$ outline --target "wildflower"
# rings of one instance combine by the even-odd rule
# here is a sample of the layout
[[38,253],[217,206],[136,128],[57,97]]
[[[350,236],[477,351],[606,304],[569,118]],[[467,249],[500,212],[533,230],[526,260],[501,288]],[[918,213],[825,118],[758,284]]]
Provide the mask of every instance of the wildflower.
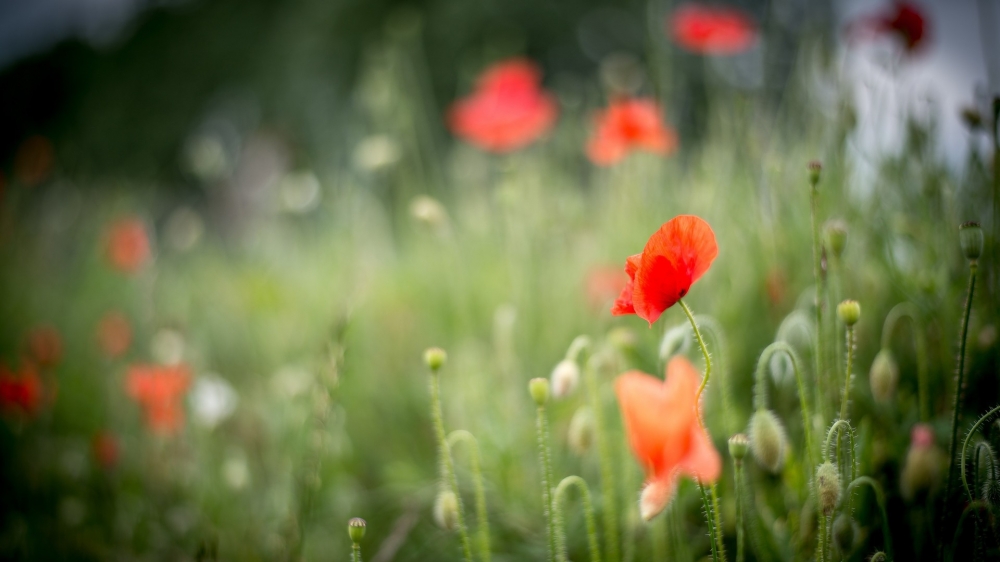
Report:
[[566,397],[572,394],[578,385],[580,378],[580,368],[576,361],[571,359],[564,359],[557,364],[550,375],[551,383],[552,397],[558,400]]
[[191,393],[190,404],[196,420],[206,427],[213,428],[231,415],[235,410],[238,403],[238,395],[231,385],[223,378],[216,376],[201,376],[195,382]]
[[96,334],[98,344],[102,352],[109,358],[117,358],[124,354],[128,349],[131,343],[132,333],[129,321],[121,312],[112,310],[105,314],[98,323]]
[[37,365],[44,368],[51,367],[58,363],[62,356],[62,341],[59,333],[53,326],[47,325],[42,325],[31,330],[27,337],[27,345],[28,351],[31,357]]
[[20,370],[16,373],[8,369],[6,365],[0,364],[0,410],[11,412],[18,412],[29,417],[36,415],[40,409],[44,398],[44,387],[35,365],[28,361],[22,361]]
[[857,38],[883,35],[893,37],[901,41],[906,53],[914,54],[922,48],[927,38],[927,32],[926,18],[921,8],[917,5],[911,2],[896,1],[892,8],[879,13],[864,16],[850,23],[847,28],[847,36]]
[[558,114],[558,109],[554,97],[540,88],[541,72],[535,64],[525,59],[514,58],[493,65],[482,74],[477,81],[476,91],[467,98],[457,101],[450,109],[447,118],[449,128],[458,136],[484,150],[499,153],[509,152],[523,147],[534,141],[551,128]]
[[677,145],[677,140],[675,132],[665,125],[661,118],[659,106],[652,99],[638,98],[624,98],[610,103],[607,109],[599,113],[595,119],[596,126],[586,148],[587,155],[594,164],[607,166],[620,162],[631,150],[640,149],[659,155],[666,155],[674,151]]
[[721,459],[701,421],[696,400],[700,376],[692,364],[682,356],[675,356],[668,362],[666,381],[637,371],[631,371],[619,376],[614,383],[624,421],[625,427],[633,452],[646,471],[647,479],[640,500],[640,511],[643,518],[649,520],[663,509],[672,498],[679,475],[686,475],[706,483],[715,481],[721,473]]
[[726,55],[734,54],[747,50],[755,42],[757,34],[753,21],[745,13],[732,8],[708,7],[691,4],[685,4],[676,9],[671,16],[668,25],[673,39],[686,50],[701,54]]
[[107,256],[112,266],[123,273],[130,274],[135,273],[148,259],[150,255],[149,241],[144,224],[137,218],[126,218],[118,221],[111,226],[107,241]]
[[114,435],[107,431],[101,431],[93,436],[91,443],[91,448],[94,459],[104,470],[111,470],[117,465],[120,455],[120,449],[118,441]]
[[900,477],[900,491],[905,499],[912,500],[923,493],[928,492],[934,485],[940,481],[943,454],[935,443],[933,431],[930,426],[923,424],[916,424],[911,431],[911,442]]
[[614,315],[635,314],[646,320],[651,326],[665,310],[672,306],[689,291],[691,285],[707,271],[718,252],[715,236],[710,226],[701,218],[691,215],[680,215],[663,224],[650,238],[641,253],[627,258],[625,269],[629,279],[611,310]]
[[183,404],[182,399],[190,384],[191,378],[188,366],[181,364],[167,366],[153,365],[135,365],[129,368],[126,380],[126,392],[143,407],[148,425],[154,432],[169,435],[179,430],[184,420]]
[[748,432],[751,450],[760,465],[772,473],[777,473],[783,466],[788,445],[785,431],[779,419],[771,410],[761,409],[753,414],[750,420]]

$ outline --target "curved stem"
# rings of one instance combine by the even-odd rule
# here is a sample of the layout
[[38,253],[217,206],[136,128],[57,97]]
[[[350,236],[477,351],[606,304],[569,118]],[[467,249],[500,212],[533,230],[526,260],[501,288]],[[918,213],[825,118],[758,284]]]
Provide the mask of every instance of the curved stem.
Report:
[[721,408],[724,419],[724,426],[729,433],[739,431],[730,422],[737,419],[732,415],[734,411],[731,401],[731,388],[730,374],[728,369],[727,346],[721,325],[711,316],[703,315],[696,315],[696,320],[700,328],[710,334],[713,339],[717,355],[718,375],[721,397]]
[[546,523],[546,529],[548,548],[547,560],[551,561],[554,559],[555,541],[551,494],[552,471],[551,466],[551,452],[549,448],[549,436],[547,418],[544,406],[538,406],[537,410],[536,427],[542,482],[542,492],[543,512]]
[[889,523],[886,510],[884,493],[879,483],[869,476],[861,476],[852,479],[851,483],[847,487],[846,494],[849,498],[854,488],[859,485],[866,484],[870,486],[874,492],[881,516],[882,522],[882,528],[885,545],[885,550],[889,560],[893,560],[893,553]]
[[619,531],[616,504],[616,483],[613,465],[613,458],[603,428],[603,411],[598,390],[598,385],[592,361],[588,359],[585,370],[585,382],[594,417],[594,439],[598,451],[601,482],[602,515],[605,537],[605,558],[611,561],[618,561],[620,557]]
[[966,453],[969,441],[978,429],[986,420],[1000,412],[1000,406],[996,406],[980,418],[972,427],[967,434],[962,446],[960,458],[960,473],[962,482],[970,501],[974,500],[967,479],[965,465]]
[[953,556],[959,545],[959,540],[964,523],[969,513],[976,511],[976,512],[984,510],[989,514],[991,510],[989,504],[981,500],[974,500],[967,505],[962,512],[957,523],[955,534],[954,534],[951,548]]
[[977,264],[973,260],[970,264],[970,276],[966,302],[964,307],[957,365],[956,380],[951,431],[951,441],[949,449],[949,459],[948,476],[943,500],[946,507],[951,495],[956,451],[957,447],[958,427],[961,417],[960,413],[964,394],[965,381],[964,376],[964,369],[967,335],[976,278]]
[[812,418],[800,367],[800,360],[792,347],[783,341],[777,341],[767,346],[759,357],[755,373],[754,396],[754,409],[758,410],[767,407],[767,394],[765,375],[771,358],[775,353],[782,352],[788,356],[792,363],[797,385],[807,452],[806,459],[811,459],[815,452],[812,430]]
[[[853,435],[853,428],[848,420],[841,419],[834,422],[828,431],[824,447],[822,453],[822,460],[825,462],[829,460],[829,452],[832,441],[835,435],[839,435],[838,431],[845,430],[849,438],[850,447],[852,454],[852,467],[853,465],[853,452],[854,448]],[[854,477],[852,468],[852,470],[852,480]]]
[[852,373],[851,374],[854,346],[854,326],[847,326],[846,332],[847,357],[845,379],[845,387],[840,414],[840,420],[847,420],[849,399],[851,387]]
[[898,304],[891,309],[885,319],[881,336],[881,349],[889,349],[891,344],[891,337],[896,325],[900,319],[906,318],[910,319],[914,346],[916,353],[918,385],[918,410],[921,421],[927,421],[930,416],[929,411],[927,383],[928,369],[927,348],[926,339],[916,306],[909,302],[904,302]]
[[[563,479],[555,489],[553,501],[553,510],[561,521],[561,500],[567,489],[574,485],[580,490],[587,530],[591,562],[601,562],[594,512],[590,492],[585,480],[579,476],[573,475]],[[566,562],[567,558],[565,536],[560,528],[560,535],[563,539],[558,546],[557,557],[560,562]]]
[[678,302],[687,316],[703,355],[705,363],[705,373],[702,381],[697,391],[696,396],[695,403],[700,405],[700,398],[710,378],[712,367],[711,359],[697,322],[690,309],[681,298]]
[[490,534],[485,495],[481,466],[481,458],[476,438],[469,432],[465,430],[456,430],[450,433],[447,440],[450,449],[460,441],[464,441],[470,448],[470,466],[474,481],[475,496],[477,519],[477,531],[481,560],[487,562],[491,561],[490,546]]
[[573,361],[577,361],[580,353],[590,347],[590,338],[585,335],[581,335],[574,338],[566,353],[565,359]]
[[435,371],[430,374],[430,389],[432,404],[432,416],[439,447],[439,467],[441,475],[440,487],[446,491],[449,487],[454,493],[457,500],[457,508],[458,530],[460,535],[464,557],[467,562],[472,562],[471,546],[465,522],[463,505],[454,469],[451,455],[444,428],[440,396],[440,387],[439,376]]

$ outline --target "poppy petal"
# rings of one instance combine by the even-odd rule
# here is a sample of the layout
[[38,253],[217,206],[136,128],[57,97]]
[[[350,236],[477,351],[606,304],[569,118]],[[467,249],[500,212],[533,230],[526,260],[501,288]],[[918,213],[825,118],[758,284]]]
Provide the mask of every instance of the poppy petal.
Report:
[[640,264],[641,254],[637,254],[627,258],[625,271],[629,278],[626,283],[619,296],[616,300],[611,310],[612,314],[617,315],[636,314],[633,304],[633,293],[634,281],[636,273]]

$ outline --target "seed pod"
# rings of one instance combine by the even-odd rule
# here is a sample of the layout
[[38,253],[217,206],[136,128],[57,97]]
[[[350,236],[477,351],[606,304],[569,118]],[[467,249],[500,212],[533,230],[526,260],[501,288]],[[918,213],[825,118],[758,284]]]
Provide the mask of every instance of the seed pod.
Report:
[[731,457],[737,461],[741,461],[746,455],[749,449],[749,440],[745,434],[740,433],[732,436],[728,441],[728,446]]
[[532,398],[538,406],[542,406],[547,402],[549,395],[549,381],[544,378],[534,378],[529,381],[529,392]]
[[457,529],[458,525],[458,500],[456,494],[450,490],[443,490],[438,495],[435,501],[433,512],[434,519],[437,525],[443,529],[450,531]]
[[898,384],[899,374],[898,366],[891,351],[887,348],[879,351],[872,363],[869,376],[872,395],[879,402],[888,402],[894,395]]
[[837,307],[837,314],[841,321],[847,326],[853,326],[859,320],[861,312],[860,304],[855,300],[848,299],[841,302]]
[[819,510],[824,514],[828,516],[832,514],[840,500],[841,492],[841,483],[839,471],[834,463],[826,462],[818,466],[816,473],[816,486]]
[[590,448],[594,440],[595,427],[592,413],[588,407],[581,407],[575,413],[570,422],[568,430],[568,443],[572,451],[579,456],[583,456]]
[[971,261],[977,261],[982,252],[984,243],[984,238],[982,230],[978,222],[971,221],[965,223],[960,226],[960,244],[965,256]]
[[827,245],[834,256],[839,259],[842,255],[846,245],[847,231],[847,226],[845,222],[839,219],[835,219],[826,222],[824,226],[824,235]]
[[814,189],[819,182],[822,166],[819,161],[811,161],[808,165],[809,179],[811,185]]
[[834,541],[841,553],[846,555],[852,550],[856,534],[855,529],[855,523],[849,515],[845,513],[841,513],[834,521],[832,531]]
[[767,470],[776,474],[781,468],[784,462],[787,448],[787,438],[781,422],[771,410],[761,409],[754,413],[750,421],[748,432],[751,450],[758,463]]
[[424,354],[424,359],[427,366],[434,372],[438,371],[444,364],[447,358],[447,353],[442,349],[437,347],[427,348]]
[[348,531],[352,542],[356,544],[360,543],[364,536],[366,528],[366,522],[364,519],[355,517],[349,520],[348,525]]
[[572,394],[578,385],[580,378],[580,369],[578,365],[575,361],[568,359],[564,359],[558,363],[552,372],[550,378],[552,395],[554,399],[562,399]]

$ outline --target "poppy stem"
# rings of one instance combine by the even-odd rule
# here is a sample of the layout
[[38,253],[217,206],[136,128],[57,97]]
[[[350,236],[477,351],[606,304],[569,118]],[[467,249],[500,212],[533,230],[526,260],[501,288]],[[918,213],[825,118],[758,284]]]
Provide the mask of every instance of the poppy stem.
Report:
[[353,543],[352,549],[351,562],[362,562],[360,547],[359,543]]
[[743,511],[743,482],[742,459],[734,459],[734,476],[736,496],[737,538],[737,545],[736,562],[744,562],[744,544],[745,540],[744,536]]
[[[700,404],[700,398],[709,381],[712,368],[711,358],[703,337],[699,328],[696,320],[690,309],[681,298],[678,302],[687,316],[703,355],[705,363],[705,371],[703,379],[697,391],[695,399],[695,404]],[[702,421],[700,415],[698,420]]]
[[868,476],[854,477],[846,488],[846,494],[848,502],[855,487],[865,484],[871,487],[875,495],[876,502],[880,511],[884,544],[886,553],[889,560],[894,560],[893,551],[888,518],[885,503],[885,498],[884,493],[880,484],[872,478]]
[[439,376],[436,369],[432,369],[430,377],[430,389],[432,404],[432,416],[438,443],[439,453],[440,487],[443,490],[451,489],[455,494],[457,501],[457,509],[458,529],[461,539],[464,558],[467,562],[472,562],[471,546],[465,522],[463,506],[454,469],[452,458],[444,427],[440,396],[440,385]]
[[970,263],[970,272],[967,296],[963,314],[959,354],[958,353],[952,424],[951,429],[951,438],[949,456],[948,477],[946,481],[945,493],[943,499],[945,506],[941,513],[946,513],[948,502],[951,496],[958,435],[958,428],[961,418],[960,413],[965,390],[964,369],[968,328],[976,280],[977,262],[973,259]]
[[593,355],[587,359],[585,370],[585,383],[594,418],[594,440],[598,451],[601,482],[602,515],[605,537],[605,559],[616,562],[620,559],[620,549],[618,519],[616,507],[616,482],[614,477],[613,458],[604,432],[603,413],[594,366]]
[[539,458],[542,475],[542,490],[543,512],[546,522],[546,527],[548,547],[548,553],[547,560],[554,560],[556,543],[552,509],[552,490],[551,485],[553,478],[551,464],[551,451],[549,445],[549,433],[547,417],[544,405],[538,405],[536,429],[539,452]]
[[711,546],[711,553],[713,562],[720,562],[718,547],[717,529],[714,523],[715,519],[713,513],[713,505],[710,499],[705,485],[699,480],[698,484],[702,497],[705,516],[709,527]]
[[481,458],[476,438],[469,432],[465,430],[454,430],[448,436],[449,449],[459,441],[463,441],[468,444],[470,451],[470,467],[474,482],[477,520],[477,531],[481,562],[487,562],[491,561],[490,546],[490,534],[485,495],[481,467]]
[[576,485],[580,492],[587,530],[591,562],[600,562],[601,560],[594,513],[589,487],[584,479],[574,474],[563,479],[555,489],[553,500],[553,512],[560,525],[557,535],[559,541],[557,556],[559,562],[567,562],[565,533],[561,527],[563,521],[561,503],[562,498],[569,487]]
[[813,435],[812,419],[809,408],[809,404],[800,367],[801,361],[792,347],[783,341],[777,341],[767,346],[762,352],[757,363],[754,386],[754,410],[767,409],[767,385],[765,374],[769,367],[772,356],[776,353],[785,353],[791,361],[797,384],[806,446],[806,458],[811,461],[815,451]]
[[851,370],[855,344],[854,337],[854,329],[853,325],[846,326],[846,338],[847,354],[845,380],[845,386],[840,413],[840,420],[847,420],[848,408],[852,376]]
[[824,388],[823,366],[825,350],[823,336],[823,316],[822,312],[824,300],[824,285],[821,267],[821,250],[817,215],[818,199],[818,190],[814,181],[811,190],[811,215],[813,262],[813,272],[815,284],[815,347],[814,351],[815,357],[815,377],[817,389],[817,410],[822,416],[823,410],[823,398],[827,397]]
[[916,353],[918,385],[918,403],[919,419],[924,423],[930,418],[928,401],[927,376],[928,366],[926,337],[923,330],[923,326],[919,319],[919,312],[914,304],[908,302],[898,304],[891,309],[885,319],[881,336],[881,349],[890,349],[892,336],[899,319],[906,318],[910,319],[914,346]]

